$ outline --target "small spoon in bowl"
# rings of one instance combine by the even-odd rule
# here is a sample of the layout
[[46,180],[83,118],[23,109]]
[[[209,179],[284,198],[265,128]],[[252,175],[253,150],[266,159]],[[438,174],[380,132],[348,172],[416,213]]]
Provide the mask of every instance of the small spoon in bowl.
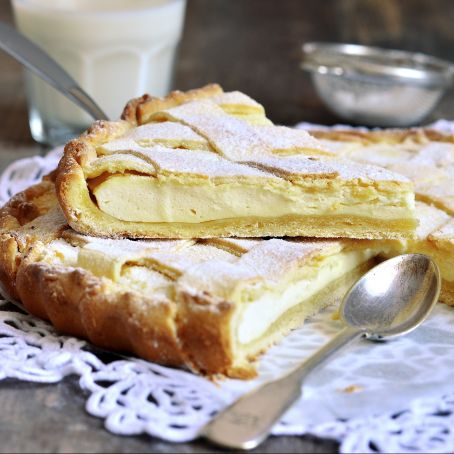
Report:
[[365,274],[346,294],[340,307],[340,317],[347,325],[329,342],[295,369],[283,377],[267,383],[245,395],[219,414],[201,430],[200,435],[219,445],[235,449],[248,450],[257,447],[268,435],[272,427],[289,407],[301,396],[303,382],[310,372],[351,341],[363,336],[371,340],[383,340],[393,338],[412,331],[424,321],[438,300],[441,287],[441,279],[437,265],[427,256],[420,254],[406,254],[384,261]]

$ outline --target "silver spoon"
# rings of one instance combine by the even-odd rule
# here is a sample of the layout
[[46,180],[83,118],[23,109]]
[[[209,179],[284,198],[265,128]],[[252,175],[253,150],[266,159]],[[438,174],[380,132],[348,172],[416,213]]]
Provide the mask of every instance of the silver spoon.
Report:
[[410,332],[424,321],[437,301],[441,286],[440,274],[437,265],[427,256],[420,254],[406,254],[383,262],[364,275],[349,291],[344,298],[340,308],[340,316],[347,325],[329,342],[295,369],[283,377],[267,383],[245,395],[219,414],[201,431],[200,435],[219,445],[230,448],[245,450],[253,449],[267,437],[272,427],[289,407],[301,396],[303,381],[314,369],[349,342],[362,336],[372,340],[380,340],[392,338]]
[[58,63],[39,47],[19,32],[14,28],[7,24],[0,22],[0,48],[10,55],[45,81],[51,85],[76,104],[83,109],[96,120],[108,119],[108,117],[96,103]]

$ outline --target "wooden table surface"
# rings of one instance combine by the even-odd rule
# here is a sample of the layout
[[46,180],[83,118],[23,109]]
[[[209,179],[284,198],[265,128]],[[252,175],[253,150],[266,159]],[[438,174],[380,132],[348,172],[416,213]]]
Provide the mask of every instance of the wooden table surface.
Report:
[[[215,81],[223,85],[226,90],[238,89],[247,93],[262,103],[273,121],[290,125],[302,120],[334,125],[339,120],[323,106],[315,93],[308,76],[299,69],[301,45],[309,41],[349,42],[424,52],[445,59],[454,59],[454,28],[451,21],[454,16],[454,2],[449,0],[252,0],[188,0],[186,25],[176,70],[175,88],[188,89]],[[220,452],[203,442],[174,445],[144,436],[125,438],[112,435],[103,429],[102,421],[87,415],[84,410],[84,396],[78,388],[76,378],[70,378],[57,385],[39,385],[4,379],[0,385],[0,452]],[[44,150],[32,141],[28,128],[25,96],[20,64],[0,52],[0,169],[13,160],[39,153]],[[337,452],[338,446],[335,442],[304,437],[279,437],[270,439],[260,448],[260,452]],[[450,89],[427,121],[443,118],[454,119],[454,92]],[[12,22],[9,1],[0,0],[0,20]]]

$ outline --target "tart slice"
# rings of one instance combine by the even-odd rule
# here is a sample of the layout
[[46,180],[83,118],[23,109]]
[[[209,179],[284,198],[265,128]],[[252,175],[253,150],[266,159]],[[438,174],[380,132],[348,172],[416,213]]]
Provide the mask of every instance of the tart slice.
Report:
[[68,144],[58,170],[57,191],[60,203],[66,218],[73,229],[81,233],[111,237],[146,238],[188,238],[289,236],[369,238],[367,239],[412,237],[415,227],[413,186],[410,181],[396,173],[376,167],[334,159],[334,155],[306,132],[273,125],[265,116],[263,107],[247,96],[238,92],[224,93],[217,85],[185,93],[174,92],[164,99],[146,98],[131,102],[125,110],[123,121],[97,123],[85,134]]
[[210,375],[220,374],[232,377],[249,378],[255,375],[255,359],[265,350],[322,308],[340,299],[351,284],[373,265],[380,246],[366,240],[237,239],[179,240],[150,240],[108,239],[79,234],[68,226],[56,202],[52,183],[48,181],[19,194],[1,212],[0,261],[0,279],[11,295],[21,300],[30,313],[51,321],[59,331],[86,338],[104,348],[133,352],[147,359],[169,365],[186,366],[199,373]]

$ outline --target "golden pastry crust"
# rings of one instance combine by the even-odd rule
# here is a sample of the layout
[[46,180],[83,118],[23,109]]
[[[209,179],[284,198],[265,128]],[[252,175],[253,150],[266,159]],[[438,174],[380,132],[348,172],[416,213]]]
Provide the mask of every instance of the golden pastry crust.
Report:
[[30,187],[12,197],[0,210],[0,232],[12,230],[10,229],[21,226],[31,221],[40,215],[46,212],[55,205],[56,199],[53,178],[53,174],[44,177],[41,183]]
[[217,84],[210,84],[200,88],[190,90],[186,92],[182,92],[178,90],[172,92],[164,98],[154,97],[146,94],[141,97],[132,100],[128,102],[122,114],[121,118],[134,125],[141,125],[147,123],[153,114],[191,101],[210,98],[223,93],[223,89]]
[[261,105],[240,92],[225,93],[216,84],[187,92],[173,92],[166,98],[143,97],[130,101],[120,122],[97,122],[81,137],[68,143],[58,169],[56,182],[59,201],[70,227],[82,233],[111,237],[148,238],[210,238],[218,236],[301,236],[367,238],[393,238],[412,237],[416,223],[413,211],[412,182],[396,174],[375,167],[338,161],[306,132],[269,124]]
[[184,354],[181,350],[175,330],[175,303],[163,298],[149,297],[130,291],[112,290],[104,280],[82,269],[57,266],[40,263],[23,263],[17,275],[17,290],[24,305],[31,313],[41,318],[49,320],[61,332],[88,339],[95,345],[103,348],[134,353],[145,359],[163,364],[176,366],[184,364]]
[[[13,298],[18,298],[16,287],[16,274],[24,256],[33,255],[33,247],[36,241],[41,238],[40,232],[35,230],[34,220],[47,213],[58,205],[53,181],[54,173],[44,177],[42,182],[28,188],[12,197],[0,210],[0,280],[6,293]],[[57,237],[60,231],[60,225],[55,225],[55,231],[49,230],[50,238]]]
[[176,366],[185,364],[185,357],[176,333],[176,304],[167,298],[153,295],[148,296],[132,291],[116,288],[109,280],[98,277],[83,269],[39,261],[39,253],[54,240],[63,236],[70,226],[48,225],[34,228],[34,223],[57,207],[53,181],[44,181],[14,196],[0,211],[0,224],[2,228],[0,239],[0,280],[9,295],[21,301],[32,314],[49,321],[59,330],[64,333],[89,339],[93,344],[103,348],[136,353],[143,358],[163,364]]

